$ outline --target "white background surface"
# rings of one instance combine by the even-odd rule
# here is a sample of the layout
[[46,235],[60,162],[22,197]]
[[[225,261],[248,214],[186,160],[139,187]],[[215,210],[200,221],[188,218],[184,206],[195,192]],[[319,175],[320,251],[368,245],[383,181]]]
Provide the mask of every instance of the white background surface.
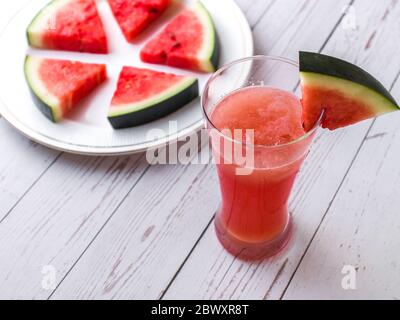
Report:
[[[32,143],[15,132],[4,120],[0,118],[0,297],[38,299],[87,298],[92,299],[171,298],[228,299],[379,298],[400,299],[400,195],[400,112],[334,132],[322,131],[299,176],[290,206],[295,218],[295,237],[289,250],[270,260],[257,263],[242,262],[226,254],[216,240],[211,220],[219,203],[218,184],[213,166],[148,166],[143,155],[113,158],[90,158],[55,152]],[[295,58],[299,49],[319,51],[341,57],[361,65],[379,78],[399,99],[400,41],[400,3],[396,1],[349,0],[238,0],[253,29],[257,52]],[[352,265],[356,270],[356,290],[344,290],[341,285],[343,265]],[[42,287],[42,267],[52,265],[56,271],[56,289]],[[0,4],[0,20],[3,24],[20,5],[21,1],[4,2]],[[345,16],[346,6],[352,3],[352,9]]]

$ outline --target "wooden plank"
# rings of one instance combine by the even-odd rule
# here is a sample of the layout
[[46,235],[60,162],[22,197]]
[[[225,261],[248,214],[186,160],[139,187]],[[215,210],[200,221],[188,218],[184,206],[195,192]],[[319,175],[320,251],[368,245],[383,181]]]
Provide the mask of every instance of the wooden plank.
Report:
[[37,299],[46,298],[52,293],[42,287],[43,276],[41,272],[43,267],[49,265],[55,268],[56,272],[55,285],[64,277],[79,256],[84,251],[121,203],[128,192],[132,189],[148,167],[143,155],[115,158],[96,158],[80,157],[64,154],[46,173],[19,203],[8,217],[0,225],[0,299],[6,298],[21,299]]
[[160,296],[179,266],[191,250],[195,241],[200,237],[204,227],[210,222],[210,216],[216,211],[218,200],[217,179],[205,173],[213,172],[212,166],[204,165],[155,166],[150,168],[146,175],[146,179],[142,179],[120,208],[117,213],[58,289],[52,299],[147,299],[156,298]]
[[249,0],[235,0],[235,1],[239,6],[243,12],[247,12],[247,11],[250,7],[253,1]]
[[[344,182],[302,263],[295,275],[284,297],[286,299],[400,299],[400,258],[399,254],[400,240],[399,236],[400,224],[399,208],[400,170],[398,160],[400,156],[400,113],[395,113],[377,119],[364,142],[348,176]],[[351,274],[343,266],[349,266],[355,269],[355,289],[349,288],[346,276]],[[400,80],[392,91],[400,99]],[[399,31],[391,30],[399,37]]]
[[[317,0],[302,1],[286,0],[280,0],[272,3],[269,9],[255,25],[253,32],[255,39],[255,50],[257,54],[263,54],[278,55],[298,61],[298,48],[305,49],[316,50],[316,44],[319,49],[330,34],[338,21],[344,10],[350,2],[350,0],[340,1],[325,1],[323,5]],[[324,19],[323,24],[320,18]]]
[[0,166],[0,222],[9,213],[19,200],[37,181],[41,176],[52,164],[59,152],[52,151],[28,140],[13,130],[6,124],[4,119],[0,119],[0,151],[1,149]]
[[[292,197],[290,208],[294,215],[295,223],[295,233],[292,246],[280,256],[260,263],[245,263],[227,255],[216,241],[214,231],[210,228],[190,257],[165,296],[166,299],[186,298],[205,299],[213,298],[224,299],[275,299],[280,298],[314,235],[315,231],[322,221],[329,206],[360,147],[362,142],[370,127],[371,122],[367,121],[359,125],[334,132],[323,132],[314,144],[313,149],[303,168]],[[397,3],[386,1],[372,3],[367,1],[357,1],[355,5],[357,16],[357,29],[338,28],[326,46],[324,51],[357,62],[378,76],[389,87],[392,83],[400,66],[400,62],[394,58],[400,53],[398,47],[394,45],[398,36],[392,30],[399,13]],[[288,39],[305,41],[310,49],[310,38],[300,38],[304,31],[300,29]],[[291,42],[287,47],[302,48],[302,43]],[[386,68],[386,61],[392,61],[393,65],[390,69]],[[316,15],[320,11],[315,10]]]
[[[56,291],[53,298],[153,298],[162,297],[163,293],[188,255],[210,221],[219,203],[215,172],[212,166],[206,168],[173,166],[167,167],[151,168],[110,222]],[[342,13],[339,7],[335,12],[332,4],[337,2],[331,1],[332,12],[327,20],[315,46],[317,51]],[[299,12],[301,18],[305,15],[311,20],[321,17],[317,11],[328,3],[320,4],[316,3],[317,9],[310,9]],[[217,259],[209,250],[220,250],[215,241],[212,247],[203,248],[208,252],[203,257],[202,266]],[[301,33],[297,25],[284,25],[279,24],[278,28],[290,29],[293,34]],[[291,12],[278,10],[283,21]],[[297,36],[293,51],[301,46],[301,38]],[[151,233],[146,241],[142,244],[142,235]],[[280,29],[274,30],[271,25],[270,32],[282,33]],[[193,270],[203,276],[203,270]],[[269,10],[277,10],[275,5]],[[178,213],[174,207],[179,207]],[[145,192],[152,192],[148,196]],[[160,193],[156,197],[153,193]],[[191,287],[191,280],[187,285]],[[160,271],[160,263],[163,267]]]
[[248,21],[252,30],[258,24],[261,19],[269,10],[271,6],[277,0],[236,0],[236,1],[246,15]]

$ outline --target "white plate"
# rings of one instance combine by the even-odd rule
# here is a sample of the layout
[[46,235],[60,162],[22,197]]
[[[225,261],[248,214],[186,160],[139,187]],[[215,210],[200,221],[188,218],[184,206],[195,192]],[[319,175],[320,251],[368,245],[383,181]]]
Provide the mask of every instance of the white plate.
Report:
[[[133,44],[127,43],[113,17],[106,0],[98,0],[97,4],[108,35],[111,53],[107,55],[98,55],[40,50],[35,50],[28,47],[25,35],[27,25],[41,8],[47,4],[50,0],[34,0],[29,3],[15,16],[1,36],[0,43],[0,113],[6,120],[27,137],[39,143],[55,149],[73,153],[95,155],[113,155],[134,153],[161,146],[180,139],[201,129],[204,123],[199,99],[167,117],[143,126],[121,130],[113,130],[106,118],[108,108],[122,66],[129,65],[186,75],[193,75],[194,73],[178,69],[142,63],[139,58],[139,52],[145,42],[162,28],[178,12],[177,8],[172,8],[154,24]],[[53,124],[38,111],[33,102],[23,74],[23,64],[26,53],[51,58],[63,58],[88,62],[107,63],[109,80],[84,101],[77,112],[59,124]],[[242,12],[233,0],[203,0],[204,5],[208,8],[215,22],[221,45],[220,66],[243,57],[253,55],[253,40],[250,28]],[[201,93],[210,74],[195,74],[199,79]],[[156,138],[152,129],[158,129]],[[193,1],[183,1],[189,4]]]

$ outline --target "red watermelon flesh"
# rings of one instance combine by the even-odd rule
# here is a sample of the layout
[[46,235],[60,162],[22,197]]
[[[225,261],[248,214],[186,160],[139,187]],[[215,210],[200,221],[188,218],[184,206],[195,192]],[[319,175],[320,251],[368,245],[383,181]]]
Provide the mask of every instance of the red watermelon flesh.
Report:
[[160,16],[169,6],[172,2],[172,0],[108,0],[110,6],[116,19],[117,20],[126,39],[130,42],[134,40],[146,27]]
[[52,120],[57,122],[67,115],[82,99],[86,97],[107,78],[106,66],[102,64],[92,64],[63,60],[45,59],[37,57],[28,56],[25,65],[25,74],[31,89],[43,106],[50,109],[50,114],[46,113],[46,115],[51,115]]
[[163,31],[148,43],[141,51],[141,59],[145,62],[157,64],[163,64],[175,67],[197,71],[206,72],[211,72],[215,71],[218,57],[218,47],[214,25],[208,12],[199,1],[193,8],[188,8],[181,13],[165,27]]
[[107,78],[106,70],[106,66],[101,64],[88,64],[63,60],[44,60],[39,70],[41,80],[46,83],[49,92],[59,98],[61,107],[64,115],[68,113],[71,109]]
[[94,0],[55,0],[44,9],[34,20],[28,28],[28,38],[31,45],[35,47],[50,49],[104,54],[108,53],[108,46],[105,31]]
[[148,99],[150,97],[157,95],[173,86],[181,81],[186,77],[160,72],[147,69],[143,69],[132,67],[124,67],[120,75],[117,88],[111,104],[112,104],[112,108],[116,108]]
[[371,107],[361,101],[346,97],[342,92],[333,90],[309,86],[302,87],[303,118],[304,126],[307,131],[312,129],[320,118],[323,111],[325,109],[321,126],[332,130],[351,125],[370,118],[374,117],[376,114]]

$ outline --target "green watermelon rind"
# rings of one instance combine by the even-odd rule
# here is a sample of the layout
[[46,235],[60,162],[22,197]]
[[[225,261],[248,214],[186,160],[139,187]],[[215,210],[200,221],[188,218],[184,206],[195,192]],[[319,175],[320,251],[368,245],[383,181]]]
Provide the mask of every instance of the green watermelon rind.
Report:
[[31,56],[27,56],[25,60],[24,66],[24,70],[25,76],[36,105],[43,114],[53,122],[59,122],[62,118],[62,112],[59,100],[58,98],[50,93],[42,82],[38,77],[38,69],[43,59]]
[[39,12],[33,19],[27,29],[26,34],[29,45],[33,47],[39,48],[43,48],[43,44],[41,39],[43,32],[47,30],[48,26],[49,17],[59,9],[68,4],[72,0],[54,0],[49,3],[42,9]]
[[399,110],[399,106],[396,101],[390,93],[381,83],[370,74],[361,68],[343,60],[333,57],[317,53],[307,52],[300,52],[300,73],[301,85],[305,87],[309,86],[329,90],[334,90],[353,100],[358,101],[369,107],[374,114],[379,115]]
[[144,101],[137,103],[123,105],[112,105],[109,112],[108,117],[111,124],[115,129],[119,129],[142,125],[159,119],[168,115],[180,109],[199,96],[199,86],[197,78],[189,77],[185,77],[184,79],[170,88]]
[[206,47],[204,50],[204,54],[199,54],[198,59],[199,57],[200,67],[202,71],[209,72],[215,72],[218,67],[220,51],[218,38],[214,22],[209,12],[203,4],[199,1],[194,4],[193,7],[199,18],[201,19],[203,27],[207,30],[208,36],[205,37],[204,43]]

